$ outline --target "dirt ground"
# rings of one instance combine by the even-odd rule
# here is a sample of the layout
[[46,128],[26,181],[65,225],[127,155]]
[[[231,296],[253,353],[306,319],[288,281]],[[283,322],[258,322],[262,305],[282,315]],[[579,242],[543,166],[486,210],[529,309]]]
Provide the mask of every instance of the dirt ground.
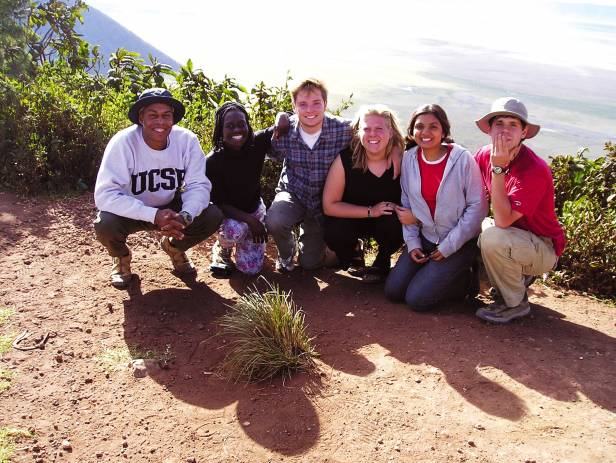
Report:
[[[190,251],[201,272],[195,282],[184,282],[170,273],[170,260],[157,246],[155,234],[142,233],[131,239],[134,272],[139,275],[127,292],[108,287],[109,259],[94,238],[91,223],[96,212],[90,195],[62,200],[24,200],[0,192],[1,308],[14,310],[0,334],[34,333],[24,344],[46,333],[52,334],[43,349],[7,352],[0,361],[0,367],[13,372],[11,387],[0,395],[0,426],[34,430],[36,437],[17,444],[16,462],[322,462],[616,462],[616,309],[581,295],[553,290],[535,282],[531,292],[532,316],[505,326],[492,326],[474,318],[474,303],[449,304],[432,313],[420,314],[384,299],[381,286],[365,286],[345,272],[326,270],[279,275],[272,271],[271,248],[264,276],[292,293],[303,310],[320,357],[318,374],[298,374],[290,380],[250,384],[230,383],[215,373],[224,355],[224,340],[216,336],[216,319],[256,280],[235,274],[230,280],[212,278],[207,270],[211,240]],[[137,379],[127,365],[126,350],[164,361],[147,363],[147,377]],[[62,449],[63,440],[70,440],[71,450]]]

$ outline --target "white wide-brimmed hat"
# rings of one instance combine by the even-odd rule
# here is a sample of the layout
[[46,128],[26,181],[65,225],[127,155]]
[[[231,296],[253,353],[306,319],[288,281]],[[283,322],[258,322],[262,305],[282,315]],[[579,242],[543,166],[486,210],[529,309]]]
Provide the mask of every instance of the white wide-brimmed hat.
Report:
[[528,120],[528,113],[524,104],[518,99],[511,97],[503,97],[494,101],[491,107],[491,111],[485,115],[480,119],[475,121],[480,130],[488,135],[490,129],[489,122],[493,117],[500,116],[512,116],[518,118],[526,123],[527,133],[525,138],[529,139],[537,135],[540,129],[539,125],[530,123]]

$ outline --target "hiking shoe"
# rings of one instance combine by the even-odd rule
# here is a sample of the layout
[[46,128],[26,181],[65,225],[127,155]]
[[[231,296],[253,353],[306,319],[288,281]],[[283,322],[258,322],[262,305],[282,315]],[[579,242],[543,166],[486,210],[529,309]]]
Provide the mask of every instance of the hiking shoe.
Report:
[[132,258],[132,254],[129,248],[129,252],[126,256],[118,257],[113,257],[112,260],[113,264],[110,276],[110,283],[114,288],[123,289],[127,288],[132,278],[132,275],[130,266]]
[[356,244],[350,264],[347,271],[350,275],[358,277],[362,277],[366,274],[365,259],[364,247],[364,243],[362,239],[358,239]]
[[223,248],[218,240],[217,240],[212,249],[212,262],[210,266],[210,271],[214,274],[220,276],[230,276],[235,268],[235,264],[233,262],[231,257],[232,253],[232,248]]
[[290,272],[294,270],[295,266],[294,262],[293,262],[296,250],[296,246],[294,245],[291,255],[287,258],[283,258],[279,256],[276,260],[275,264],[275,268],[277,272],[283,273]]
[[162,250],[170,256],[172,263],[175,272],[182,274],[189,275],[198,273],[195,267],[187,256],[186,253],[178,249],[172,245],[168,237],[164,236],[160,243]]
[[279,273],[284,273],[293,271],[295,267],[295,265],[293,261],[294,257],[292,254],[290,257],[285,259],[280,257],[277,258],[275,265],[276,271],[281,272]]
[[517,318],[524,317],[530,313],[530,307],[527,296],[525,295],[522,301],[516,307],[508,307],[502,302],[495,302],[487,306],[480,308],[476,311],[476,316],[486,321],[494,323],[507,323]]

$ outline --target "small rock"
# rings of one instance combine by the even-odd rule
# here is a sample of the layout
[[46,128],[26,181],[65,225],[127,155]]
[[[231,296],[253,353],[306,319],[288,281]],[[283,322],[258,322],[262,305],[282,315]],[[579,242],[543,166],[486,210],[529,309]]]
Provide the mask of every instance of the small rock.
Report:
[[247,427],[251,425],[250,421],[245,421],[241,424],[245,427]]
[[485,427],[484,426],[480,424],[476,424],[474,427],[475,429],[483,431],[484,429],[485,431]]
[[137,378],[143,378],[147,376],[147,368],[143,359],[134,359],[131,365],[134,377]]
[[55,359],[57,363],[63,363],[63,359],[62,355],[59,354],[55,356]]
[[95,454],[96,458],[100,458],[99,459],[103,457],[103,453],[102,452],[98,452]]
[[384,441],[383,438],[378,438],[380,439],[376,442],[379,444],[383,444]]
[[92,333],[92,329],[90,328],[86,328],[85,332],[88,334],[91,334]]
[[114,309],[112,303],[107,303],[107,308],[110,313],[113,313],[114,311]]
[[197,462],[196,458],[192,457],[190,457],[186,459],[186,463],[197,463]]
[[63,439],[61,446],[62,444],[62,449],[66,451],[70,451],[72,450],[72,446],[69,440],[65,439],[64,441]]
[[85,384],[91,384],[93,381],[93,379],[91,378],[87,378],[84,380]]
[[126,441],[125,441],[122,443],[122,447],[125,448],[129,447],[128,446],[128,442]]
[[471,447],[476,447],[476,443],[475,445],[474,441],[468,441],[468,445]]

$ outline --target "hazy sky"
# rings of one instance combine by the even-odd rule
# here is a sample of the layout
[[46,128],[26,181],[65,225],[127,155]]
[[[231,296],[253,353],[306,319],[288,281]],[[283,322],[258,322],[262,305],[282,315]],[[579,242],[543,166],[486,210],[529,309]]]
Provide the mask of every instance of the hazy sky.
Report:
[[[468,50],[495,50],[525,61],[564,66],[583,74],[594,68],[616,72],[616,0],[585,3],[568,1],[520,0],[501,2],[490,0],[454,0],[410,1],[382,0],[371,2],[323,0],[296,2],[285,0],[243,0],[207,2],[189,0],[170,2],[166,0],[88,0],[89,4],[99,9],[181,63],[191,58],[196,65],[215,77],[221,77],[226,73],[250,85],[256,79],[278,84],[290,69],[294,76],[309,74],[332,80],[331,76],[345,75],[352,80],[341,84],[348,85],[367,72],[374,75],[380,66],[386,68],[395,57],[391,50],[410,51],[423,45],[419,39],[445,41]],[[431,65],[425,57],[415,63],[417,70],[425,71]],[[386,81],[390,74],[383,72],[382,78]]]

